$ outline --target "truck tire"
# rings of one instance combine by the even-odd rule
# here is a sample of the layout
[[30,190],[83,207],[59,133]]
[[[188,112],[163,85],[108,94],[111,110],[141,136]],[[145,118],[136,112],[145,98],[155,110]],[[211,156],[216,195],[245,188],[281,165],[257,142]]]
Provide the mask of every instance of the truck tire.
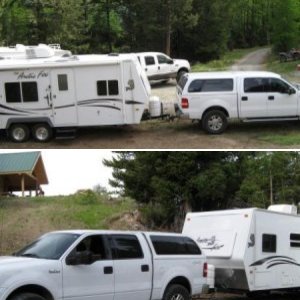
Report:
[[46,300],[45,298],[36,294],[30,293],[20,293],[22,294],[17,294],[13,296],[10,298],[8,299],[11,300]]
[[10,126],[8,130],[8,135],[11,141],[15,142],[16,143],[22,143],[27,141],[28,140],[29,140],[30,135],[30,131],[28,126],[24,124],[14,124]]
[[177,82],[179,82],[182,76],[188,72],[184,70],[180,70],[177,74],[176,79]]
[[45,143],[49,141],[52,137],[53,135],[53,131],[51,127],[47,124],[45,123],[41,123],[33,126],[32,131],[32,135],[36,142]]
[[228,122],[227,117],[223,111],[219,110],[212,110],[207,112],[204,116],[202,120],[202,125],[205,131],[210,134],[220,134],[224,132],[228,126]]
[[191,298],[191,296],[187,289],[184,286],[175,284],[174,285],[170,285],[166,290],[164,295],[163,300],[190,300]]

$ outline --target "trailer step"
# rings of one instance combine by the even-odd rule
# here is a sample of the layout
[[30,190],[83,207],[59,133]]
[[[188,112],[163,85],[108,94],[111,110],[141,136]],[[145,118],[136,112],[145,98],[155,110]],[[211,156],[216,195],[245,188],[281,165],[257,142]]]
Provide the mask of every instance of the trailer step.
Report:
[[58,140],[68,140],[75,139],[77,134],[77,128],[58,128],[57,130],[56,128],[56,133],[55,138]]

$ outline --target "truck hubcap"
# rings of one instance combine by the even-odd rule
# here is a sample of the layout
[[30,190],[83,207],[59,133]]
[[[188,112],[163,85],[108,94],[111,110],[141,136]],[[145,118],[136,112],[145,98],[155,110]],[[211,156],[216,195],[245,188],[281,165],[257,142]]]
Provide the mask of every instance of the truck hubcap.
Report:
[[216,131],[217,131],[221,129],[223,125],[223,121],[221,117],[217,115],[213,115],[208,121],[208,125],[211,130]]
[[180,294],[176,294],[172,296],[171,300],[184,300],[184,297]]

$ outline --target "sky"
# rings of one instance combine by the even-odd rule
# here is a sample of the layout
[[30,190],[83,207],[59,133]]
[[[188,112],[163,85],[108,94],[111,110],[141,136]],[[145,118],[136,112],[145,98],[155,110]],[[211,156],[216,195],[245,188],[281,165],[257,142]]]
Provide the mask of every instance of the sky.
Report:
[[[28,150],[29,151],[41,151],[43,160],[48,177],[49,185],[44,185],[42,186],[46,196],[63,195],[75,194],[78,189],[93,189],[93,187],[99,184],[109,189],[109,178],[112,178],[112,169],[105,167],[102,163],[103,159],[109,159],[113,157],[112,151],[100,150]],[[26,150],[6,150],[2,153],[17,152],[25,152]]]

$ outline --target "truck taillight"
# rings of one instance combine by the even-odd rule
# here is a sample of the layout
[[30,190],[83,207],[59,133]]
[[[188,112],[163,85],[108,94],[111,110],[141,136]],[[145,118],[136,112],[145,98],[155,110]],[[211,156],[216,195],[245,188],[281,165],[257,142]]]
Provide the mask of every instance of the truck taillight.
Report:
[[189,107],[189,100],[186,98],[182,98],[181,105],[183,109],[188,109]]
[[205,263],[203,265],[203,277],[206,278],[207,278],[208,274],[208,265],[209,264]]

